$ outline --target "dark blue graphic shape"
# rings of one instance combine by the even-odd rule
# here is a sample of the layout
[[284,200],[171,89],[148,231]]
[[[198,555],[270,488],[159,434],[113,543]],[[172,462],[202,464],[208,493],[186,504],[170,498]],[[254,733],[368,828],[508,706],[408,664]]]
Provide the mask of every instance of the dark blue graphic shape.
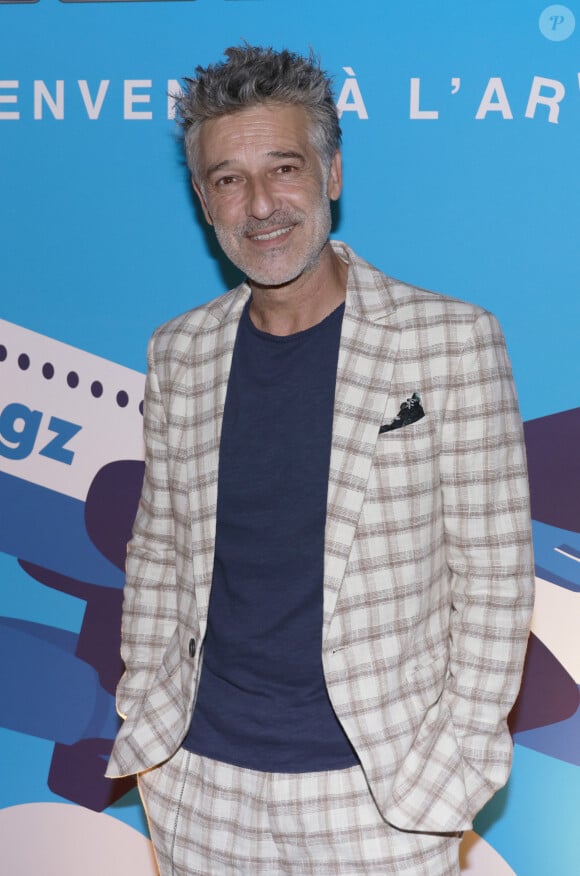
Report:
[[124,583],[124,577],[120,570],[104,557],[90,539],[85,526],[85,503],[65,495],[10,475],[0,472],[0,493],[2,497],[3,517],[0,529],[0,551],[44,567],[57,570],[66,575],[103,586],[122,590]]
[[35,624],[0,618],[0,666],[5,667],[16,667],[17,671],[3,672],[2,693],[0,700],[0,721],[4,727],[70,745],[84,738],[93,737],[111,738],[116,732],[118,725],[113,696],[102,688],[95,668],[78,658],[71,649],[74,635]]
[[[531,493],[536,567],[537,575],[559,587],[578,592],[580,588],[580,565],[573,557],[580,548],[580,503],[578,499],[580,480],[580,407],[524,423]],[[510,716],[510,727],[517,743],[561,760],[580,765],[580,704],[579,690],[575,681],[544,644],[532,634],[530,640],[519,697]],[[562,551],[563,545],[573,549],[566,556]]]
[[[22,545],[20,564],[23,570],[42,584],[87,602],[80,634],[12,618],[0,619],[0,661],[9,676],[0,708],[0,725],[55,742],[48,780],[50,790],[94,811],[102,811],[134,787],[133,777],[112,782],[104,778],[105,765],[120,723],[114,708],[114,692],[123,668],[120,658],[120,625],[124,558],[141,488],[144,464],[138,461],[122,461],[105,466],[95,477],[85,504],[5,474],[0,482],[9,503],[17,513],[0,535],[0,547],[13,554]],[[67,574],[70,567],[86,571],[86,577]],[[37,556],[43,563],[30,561]]]
[[86,529],[92,541],[101,553],[120,570],[124,571],[126,552],[126,545],[130,538],[144,474],[144,463],[140,461],[126,460],[111,463],[103,467],[94,478],[87,496],[85,512]]
[[[514,738],[517,743],[531,749],[580,767],[580,708],[578,708],[573,715],[563,721],[516,734]],[[580,699],[580,687],[577,687],[577,695]]]
[[[574,532],[534,521],[533,526],[535,562],[537,575],[545,580],[549,581],[562,588],[576,592],[580,592],[580,562],[573,557],[580,550],[580,535]],[[578,484],[579,500],[580,504],[580,484]]]
[[526,422],[524,426],[528,461],[533,519],[562,529],[580,533],[580,503],[579,498],[580,476],[580,455],[578,451],[580,439],[580,408],[575,408]]
[[510,729],[520,743],[520,734],[567,720],[576,713],[580,704],[580,697],[576,683],[550,650],[532,633],[530,637],[526,658],[522,683],[519,696],[510,715]]

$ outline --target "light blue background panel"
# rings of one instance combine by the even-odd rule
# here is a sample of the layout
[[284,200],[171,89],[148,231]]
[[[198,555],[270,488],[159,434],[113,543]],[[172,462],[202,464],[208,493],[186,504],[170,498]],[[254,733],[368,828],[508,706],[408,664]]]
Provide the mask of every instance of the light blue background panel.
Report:
[[[0,318],[138,372],[144,372],[146,342],[155,325],[224,291],[240,279],[235,269],[225,264],[194,200],[167,97],[178,79],[221,57],[224,47],[243,41],[318,53],[343,102],[344,189],[332,233],[387,273],[411,283],[481,304],[496,313],[505,332],[526,421],[579,406],[578,328],[580,321],[579,171],[580,107],[580,4],[568,3],[562,22],[545,8],[550,4],[497,0],[479,4],[441,3],[434,0],[338,0],[319,4],[306,0],[183,0],[179,2],[40,2],[0,4]],[[480,816],[476,826],[520,876],[572,876],[578,872],[579,843],[572,815],[578,808],[578,767],[518,745],[511,783]],[[83,572],[94,548],[81,539],[65,563],[46,547],[52,531],[11,533],[5,526],[0,556],[0,615],[63,631],[62,642],[82,632],[84,601],[35,582],[16,562],[29,539],[29,555],[58,571],[118,589],[123,579],[95,552],[93,575]],[[53,743],[6,722],[0,741],[9,768],[0,787],[0,808],[27,802],[61,800],[46,785]],[[108,814],[147,832],[134,792],[107,809]],[[83,506],[59,497],[52,507],[69,507],[81,526]],[[0,406],[18,401],[0,381]]]

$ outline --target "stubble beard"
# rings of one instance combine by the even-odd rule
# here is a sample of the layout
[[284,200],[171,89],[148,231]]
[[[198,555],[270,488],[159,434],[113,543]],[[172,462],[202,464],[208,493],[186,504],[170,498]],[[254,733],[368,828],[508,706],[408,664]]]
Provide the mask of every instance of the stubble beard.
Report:
[[[230,261],[256,285],[268,287],[281,286],[291,282],[303,274],[310,272],[318,263],[322,251],[328,239],[331,226],[330,201],[323,200],[309,217],[302,211],[280,210],[273,214],[266,220],[250,219],[236,227],[227,227],[214,220],[214,229],[221,248]],[[291,234],[300,234],[301,227],[306,224],[309,218],[310,232],[304,241],[296,241],[294,251],[292,238],[282,244],[267,251],[250,256],[244,252],[244,245],[248,236],[266,232],[274,226],[280,228],[295,226],[295,230]],[[288,255],[284,256],[285,247]]]

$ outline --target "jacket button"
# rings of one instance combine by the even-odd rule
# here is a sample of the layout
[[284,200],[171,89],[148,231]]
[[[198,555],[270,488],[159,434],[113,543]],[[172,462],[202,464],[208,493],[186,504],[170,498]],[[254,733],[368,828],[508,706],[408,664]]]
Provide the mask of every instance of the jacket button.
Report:
[[194,638],[190,638],[188,647],[189,655],[192,659],[195,655],[196,651],[196,643]]

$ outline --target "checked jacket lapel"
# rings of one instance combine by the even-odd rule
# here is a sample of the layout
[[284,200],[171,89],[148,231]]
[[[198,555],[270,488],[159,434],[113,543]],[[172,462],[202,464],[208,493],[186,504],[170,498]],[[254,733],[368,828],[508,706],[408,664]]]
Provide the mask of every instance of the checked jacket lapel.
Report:
[[392,306],[388,289],[380,275],[359,259],[341,243],[333,242],[334,250],[349,261],[348,286],[339,353],[334,409],[325,536],[323,641],[328,632],[351,549],[365,494],[373,457],[388,398],[389,387],[399,344],[400,331],[385,323]]
[[188,443],[188,475],[191,517],[193,575],[201,639],[205,633],[213,570],[215,543],[220,439],[228,381],[239,320],[245,303],[250,294],[249,286],[243,284],[213,303],[211,310],[212,325],[197,337],[188,376],[188,421],[191,425]]

